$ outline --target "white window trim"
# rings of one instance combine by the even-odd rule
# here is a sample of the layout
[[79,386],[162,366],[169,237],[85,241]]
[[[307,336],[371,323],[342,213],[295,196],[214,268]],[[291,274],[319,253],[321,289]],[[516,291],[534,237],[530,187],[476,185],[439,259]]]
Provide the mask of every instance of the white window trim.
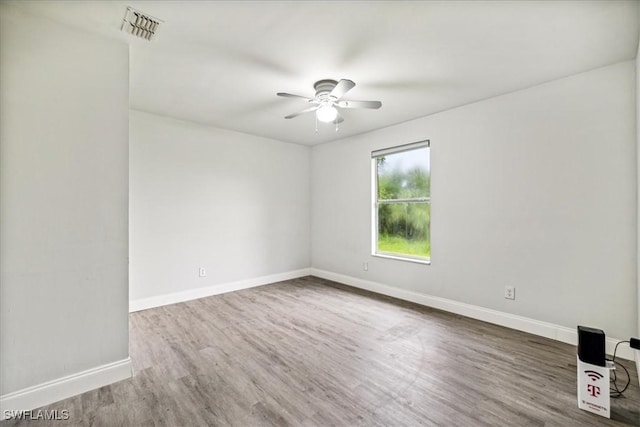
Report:
[[372,252],[372,256],[381,258],[415,263],[429,265],[431,264],[431,259],[422,257],[412,257],[409,255],[402,255],[393,253],[379,252]]
[[[398,153],[425,147],[430,147],[430,140],[424,140],[408,144],[371,151],[371,158],[372,212],[372,230],[371,255],[376,257],[400,261],[410,262],[427,265],[431,265],[431,258],[422,257],[393,253],[383,252],[377,251],[377,244],[379,235],[378,224],[378,198],[377,200],[378,187],[377,158],[385,155]],[[380,203],[384,204],[404,202],[411,203],[422,203],[427,202],[431,205],[431,197],[419,198],[407,200],[403,199],[386,200]]]

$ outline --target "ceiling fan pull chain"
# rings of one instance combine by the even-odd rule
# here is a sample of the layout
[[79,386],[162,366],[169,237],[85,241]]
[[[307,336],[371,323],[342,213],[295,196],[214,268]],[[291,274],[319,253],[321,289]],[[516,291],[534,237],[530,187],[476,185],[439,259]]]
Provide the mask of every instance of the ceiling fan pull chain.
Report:
[[318,130],[318,123],[317,114],[315,117],[315,131],[317,134]]

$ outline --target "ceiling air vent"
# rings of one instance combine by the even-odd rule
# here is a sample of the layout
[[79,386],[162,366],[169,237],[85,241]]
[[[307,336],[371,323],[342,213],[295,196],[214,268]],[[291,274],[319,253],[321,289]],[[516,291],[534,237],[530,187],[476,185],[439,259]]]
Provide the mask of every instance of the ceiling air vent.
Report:
[[141,12],[130,7],[127,7],[122,25],[121,30],[140,38],[150,41],[154,36],[159,26],[163,21]]

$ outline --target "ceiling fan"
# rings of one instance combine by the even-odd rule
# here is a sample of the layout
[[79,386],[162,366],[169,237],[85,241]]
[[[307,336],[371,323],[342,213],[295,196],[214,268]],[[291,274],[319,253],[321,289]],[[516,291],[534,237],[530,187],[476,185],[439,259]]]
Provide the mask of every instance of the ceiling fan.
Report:
[[383,104],[379,101],[352,101],[342,100],[342,97],[356,85],[352,80],[342,79],[338,81],[328,79],[318,80],[314,85],[315,92],[315,97],[311,98],[287,93],[277,93],[277,96],[303,99],[313,105],[303,110],[286,116],[285,119],[290,119],[305,113],[314,112],[315,110],[317,120],[327,123],[335,123],[336,125],[344,121],[337,108],[354,108],[377,109]]

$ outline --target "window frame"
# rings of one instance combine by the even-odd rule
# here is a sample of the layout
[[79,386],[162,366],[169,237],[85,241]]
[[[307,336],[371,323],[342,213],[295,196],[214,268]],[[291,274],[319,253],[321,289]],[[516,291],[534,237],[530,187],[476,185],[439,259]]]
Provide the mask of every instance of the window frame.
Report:
[[[386,155],[395,154],[425,148],[429,148],[429,156],[431,147],[430,140],[426,139],[420,141],[373,151],[371,152],[372,194],[372,239],[371,252],[372,256],[416,263],[425,264],[431,264],[431,257],[423,257],[414,255],[386,252],[378,250],[379,227],[379,206],[382,204],[405,203],[426,204],[429,206],[429,231],[431,228],[431,190],[429,187],[429,197],[420,197],[408,199],[388,199],[378,200],[378,179],[379,181],[377,159]],[[429,171],[431,165],[430,156],[429,157]],[[429,244],[431,244],[431,238],[429,238]]]

